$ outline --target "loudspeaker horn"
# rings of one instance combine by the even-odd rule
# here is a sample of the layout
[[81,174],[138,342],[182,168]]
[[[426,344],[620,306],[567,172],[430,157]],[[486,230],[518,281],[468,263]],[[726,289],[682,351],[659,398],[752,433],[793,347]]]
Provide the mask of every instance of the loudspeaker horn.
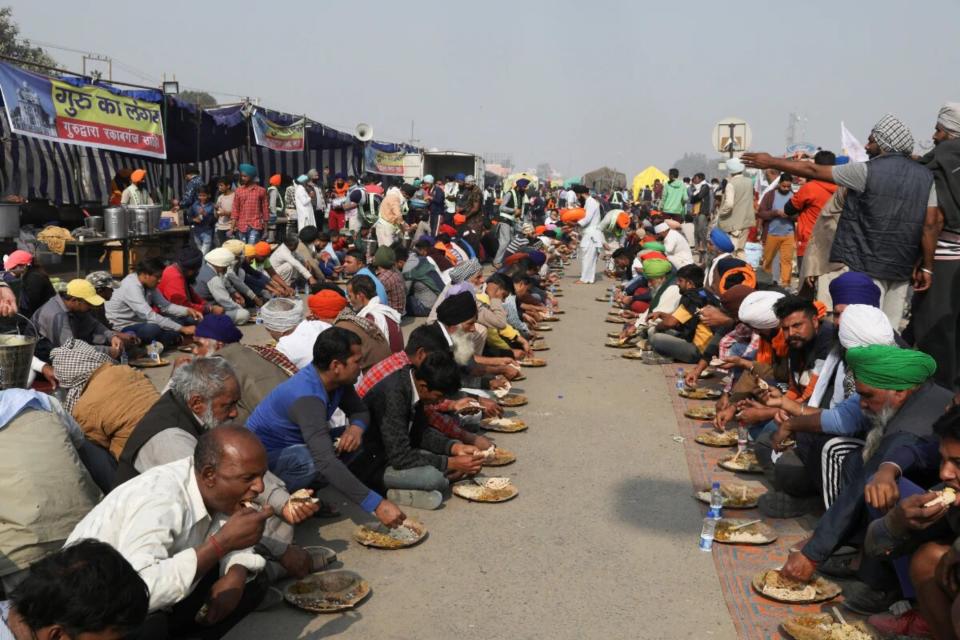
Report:
[[372,140],[373,136],[373,130],[372,126],[366,123],[359,123],[355,129],[355,137],[362,142],[366,142]]

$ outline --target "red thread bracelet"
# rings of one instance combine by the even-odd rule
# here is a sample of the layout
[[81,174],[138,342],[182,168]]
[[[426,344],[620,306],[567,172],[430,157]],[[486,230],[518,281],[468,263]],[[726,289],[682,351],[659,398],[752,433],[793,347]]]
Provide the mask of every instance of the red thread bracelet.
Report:
[[216,540],[214,535],[210,535],[209,539],[213,546],[214,546],[219,558],[223,558],[225,554],[220,544]]

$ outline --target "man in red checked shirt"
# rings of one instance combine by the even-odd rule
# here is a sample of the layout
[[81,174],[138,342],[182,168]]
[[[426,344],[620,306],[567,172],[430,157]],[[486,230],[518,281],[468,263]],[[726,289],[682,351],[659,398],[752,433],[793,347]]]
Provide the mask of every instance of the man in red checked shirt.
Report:
[[235,191],[231,216],[231,225],[234,236],[243,240],[245,244],[252,245],[257,243],[265,233],[269,217],[269,209],[266,189],[253,182],[257,175],[257,169],[252,165],[242,163],[239,167],[240,177],[240,185]]

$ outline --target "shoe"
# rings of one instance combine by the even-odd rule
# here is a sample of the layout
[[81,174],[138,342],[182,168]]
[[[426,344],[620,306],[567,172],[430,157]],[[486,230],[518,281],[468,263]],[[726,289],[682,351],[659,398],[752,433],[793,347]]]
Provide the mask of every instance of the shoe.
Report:
[[869,617],[866,621],[879,632],[885,636],[916,638],[932,638],[933,634],[927,622],[917,610],[911,609],[905,613],[898,616],[887,613],[876,614]]
[[816,509],[818,502],[818,497],[798,498],[784,492],[772,491],[761,495],[758,501],[758,508],[763,515],[767,517],[780,519],[798,517]]
[[438,508],[442,502],[443,498],[442,494],[435,490],[431,491],[398,489],[391,489],[387,491],[387,499],[400,506],[407,506],[420,509],[429,510],[434,510]]
[[857,570],[851,567],[857,558],[857,554],[852,554],[838,555],[834,554],[817,566],[817,570],[821,573],[831,577],[848,580],[857,578]]
[[843,592],[844,597],[843,606],[856,613],[867,616],[886,612],[889,607],[901,598],[900,588],[895,588],[891,590],[877,590],[860,581],[852,581],[844,585]]

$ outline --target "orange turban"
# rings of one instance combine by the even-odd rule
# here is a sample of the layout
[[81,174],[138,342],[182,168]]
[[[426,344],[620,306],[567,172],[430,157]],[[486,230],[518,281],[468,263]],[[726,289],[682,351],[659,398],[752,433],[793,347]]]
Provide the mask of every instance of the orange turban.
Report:
[[539,236],[543,235],[546,231],[546,226],[544,225],[540,225],[535,228],[535,235]]
[[618,215],[616,222],[618,226],[622,229],[626,229],[630,223],[630,215],[625,212],[623,212]]
[[256,257],[262,259],[268,257],[271,253],[271,249],[269,243],[262,241],[258,241],[254,246]]
[[279,187],[281,183],[281,176],[278,174],[274,174],[276,175],[271,176],[269,180],[270,185],[275,187]]
[[142,169],[137,169],[132,172],[130,176],[132,183],[138,183],[144,180],[146,176],[146,171]]
[[560,215],[561,222],[569,224],[578,222],[585,217],[585,208],[575,208],[573,209],[569,209],[561,210]]
[[313,315],[319,318],[326,319],[334,318],[344,309],[347,304],[346,298],[329,289],[323,289],[308,297],[307,302],[309,308]]
[[459,226],[466,222],[466,216],[458,213],[454,215],[453,220],[454,224]]

